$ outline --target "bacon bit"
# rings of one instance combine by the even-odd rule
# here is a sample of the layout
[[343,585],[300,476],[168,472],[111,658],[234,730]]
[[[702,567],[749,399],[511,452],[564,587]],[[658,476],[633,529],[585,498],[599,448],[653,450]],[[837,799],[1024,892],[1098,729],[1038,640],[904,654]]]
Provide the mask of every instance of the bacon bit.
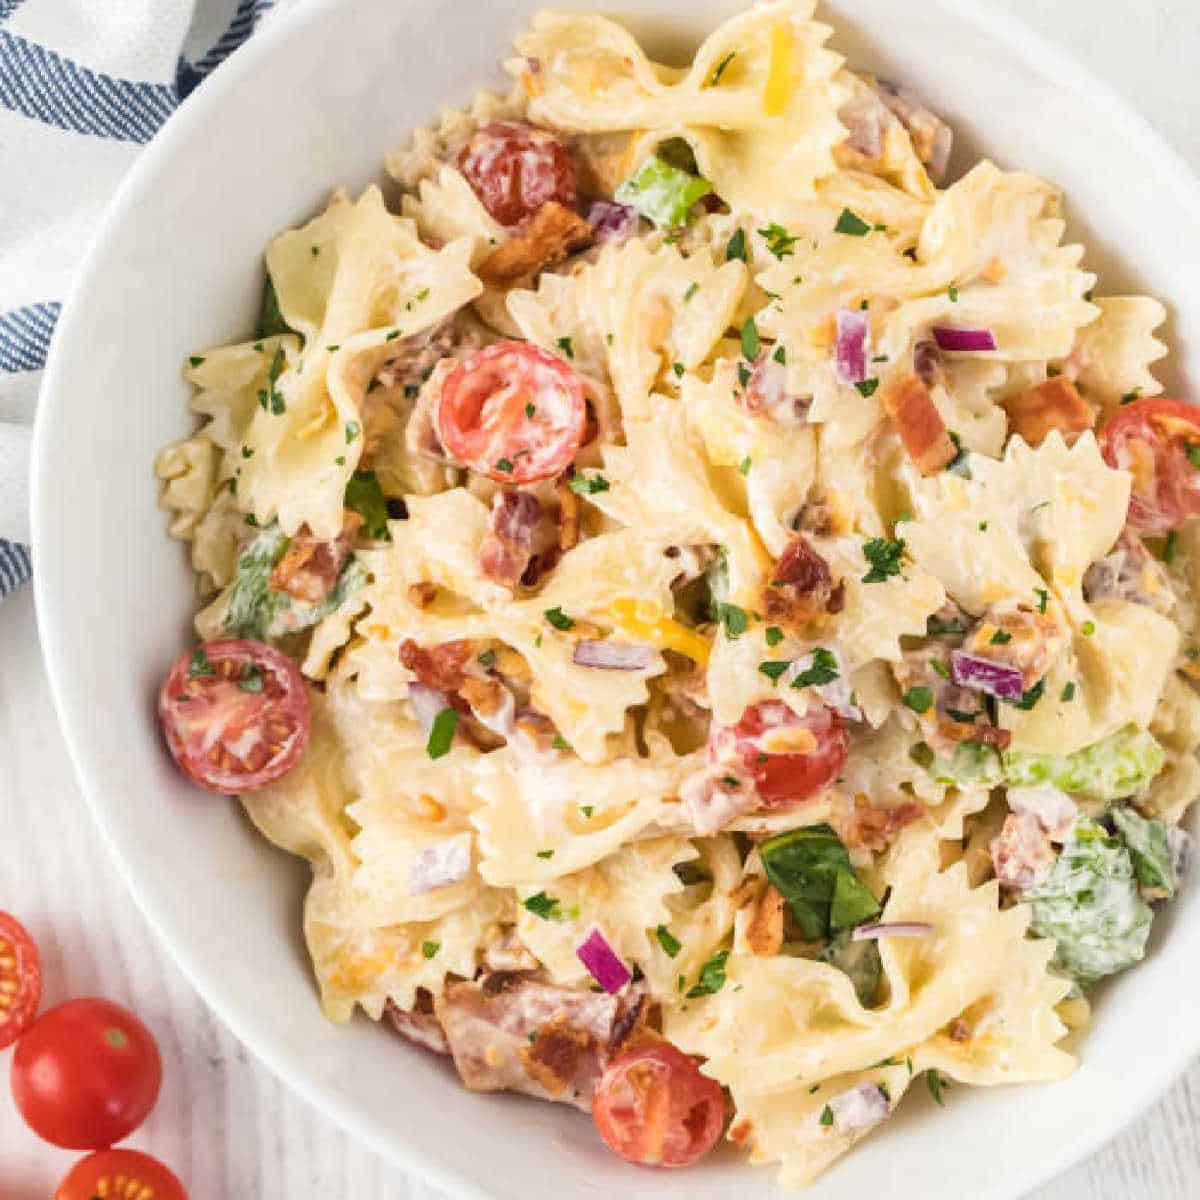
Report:
[[399,655],[402,665],[415,674],[419,682],[425,686],[447,693],[456,692],[462,687],[465,677],[463,669],[471,654],[471,643],[466,640],[456,640],[435,645],[427,649],[421,646],[411,639],[406,639],[400,646]]
[[563,262],[569,255],[590,245],[593,239],[593,230],[586,220],[556,201],[551,200],[542,205],[530,222],[525,232],[502,244],[481,263],[477,273],[484,282],[499,287],[508,287],[527,277]]
[[958,452],[933,401],[929,388],[918,375],[909,374],[892,381],[880,393],[881,403],[895,425],[906,452],[922,476],[929,475],[941,470],[955,458]]
[[835,590],[828,564],[802,535],[797,535],[787,546],[777,562],[771,580],[763,592],[763,608],[769,620],[797,625],[808,624],[826,612],[839,611],[844,599],[844,590],[835,598]]
[[553,1098],[557,1098],[579,1074],[586,1058],[597,1054],[595,1042],[590,1033],[571,1024],[564,1014],[558,1014],[538,1028],[534,1042],[520,1050],[519,1056],[530,1076]]
[[827,612],[831,614],[837,614],[844,610],[845,602],[845,583],[842,579],[832,590],[826,605]]
[[326,598],[336,583],[337,577],[350,554],[353,540],[364,519],[355,511],[346,511],[341,532],[335,540],[315,539],[306,523],[291,540],[286,551],[272,571],[268,585],[272,590],[285,592],[302,602],[318,603]]
[[491,678],[481,679],[466,676],[461,686],[460,693],[478,717],[485,718],[500,712],[511,695],[499,680]]
[[424,609],[428,607],[436,597],[438,592],[438,586],[431,582],[425,581],[410,585],[407,592],[408,600],[417,608]]
[[534,556],[535,531],[542,516],[542,507],[533,493],[519,490],[501,490],[495,494],[492,505],[489,532],[481,544],[478,557],[481,570],[487,578],[509,587],[515,586],[526,572]]
[[924,815],[924,806],[919,802],[907,801],[893,808],[876,808],[867,796],[860,794],[851,799],[847,798],[832,806],[831,821],[842,840],[849,847],[855,849],[863,848],[875,852],[882,851],[901,830]]
[[1096,421],[1096,414],[1079,393],[1074,383],[1064,376],[1059,375],[1016,395],[1001,400],[1010,418],[1012,433],[1020,436],[1032,447],[1038,446],[1052,430],[1059,430],[1069,446],[1082,434],[1093,428]]
[[571,490],[567,477],[563,476],[556,483],[556,494],[559,504],[559,535],[558,546],[561,553],[566,553],[577,545],[579,540],[579,526],[580,506],[579,497]]
[[423,814],[426,819],[433,822],[440,822],[446,818],[447,810],[437,799],[428,793],[421,793],[418,797],[418,802],[424,810]]
[[750,1142],[753,1136],[753,1124],[749,1118],[740,1121],[731,1126],[728,1135],[729,1139],[741,1148],[745,1148]]
[[941,737],[949,741],[958,743],[971,741],[994,746],[1001,751],[1007,749],[1011,741],[1011,732],[993,725],[981,722],[975,723],[960,722],[949,720],[943,720],[938,722],[938,732]]
[[1010,814],[1005,820],[999,835],[991,844],[991,854],[996,876],[1004,888],[1022,892],[1032,887],[1047,875],[1056,859],[1050,839],[1035,816],[1027,811]]
[[961,1018],[955,1018],[949,1025],[947,1031],[950,1040],[960,1043],[970,1040],[971,1032],[969,1028]]
[[746,930],[746,940],[756,956],[772,956],[778,953],[783,942],[784,926],[784,898],[775,886],[769,884],[759,901],[753,918]]

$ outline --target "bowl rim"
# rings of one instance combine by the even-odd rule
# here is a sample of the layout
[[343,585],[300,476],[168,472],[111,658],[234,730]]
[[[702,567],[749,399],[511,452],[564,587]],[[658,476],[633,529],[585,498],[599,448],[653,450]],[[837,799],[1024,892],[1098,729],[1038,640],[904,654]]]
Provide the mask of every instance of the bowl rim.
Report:
[[[209,110],[283,44],[342,0],[308,0],[275,17],[241,47],[172,115],[119,184],[102,217],[69,290],[48,357],[34,423],[30,488],[34,594],[40,641],[55,710],[74,772],[92,819],[119,874],[156,937],[199,996],[242,1044],[281,1081],[381,1157],[450,1194],[484,1200],[492,1196],[468,1175],[425,1155],[416,1143],[400,1143],[360,1121],[352,1105],[321,1089],[294,1057],[259,1041],[242,1015],[242,1004],[227,992],[217,965],[204,962],[172,930],[170,918],[157,909],[140,884],[136,854],[121,844],[109,823],[101,790],[92,783],[96,773],[75,730],[86,717],[84,698],[75,695],[59,632],[71,617],[68,598],[57,594],[36,550],[59,495],[50,458],[51,428],[65,409],[59,385],[71,347],[79,343],[88,318],[84,298],[102,287],[99,269],[107,243],[135,214],[139,195],[195,132],[205,126]],[[1091,103],[1117,136],[1135,140],[1177,192],[1181,203],[1200,216],[1200,178],[1180,152],[1112,86],[1083,65],[1071,52],[1047,40],[994,0],[936,0],[940,9],[951,9],[1038,70],[1059,79]],[[1180,1039],[1175,1060],[1147,1078],[1139,1071],[1131,1081],[1129,1103],[1030,1167],[1000,1190],[987,1189],[988,1200],[1011,1200],[1046,1183],[1096,1151],[1134,1121],[1174,1083],[1200,1053],[1200,1021]]]

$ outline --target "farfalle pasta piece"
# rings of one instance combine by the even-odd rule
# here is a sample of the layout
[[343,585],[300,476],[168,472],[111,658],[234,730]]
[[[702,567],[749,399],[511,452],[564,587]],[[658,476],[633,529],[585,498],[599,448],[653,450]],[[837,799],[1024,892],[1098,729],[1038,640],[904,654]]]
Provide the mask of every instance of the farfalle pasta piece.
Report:
[[468,239],[471,244],[470,265],[473,270],[499,245],[508,240],[510,232],[490,215],[463,175],[454,166],[442,165],[435,175],[418,181],[416,196],[403,196],[401,208],[402,215],[413,220],[421,237],[433,245],[441,245],[461,239]]
[[1070,358],[1078,371],[1077,381],[1087,396],[1110,408],[1127,395],[1152,396],[1162,393],[1162,386],[1151,372],[1150,365],[1166,355],[1169,348],[1154,334],[1167,318],[1166,308],[1156,299],[1139,296],[1097,297],[1093,302],[1100,310],[1100,318],[1080,329]]
[[812,20],[815,0],[770,0],[730,19],[704,41],[687,72],[652,63],[630,33],[613,21],[595,14],[540,13],[516,44],[521,57],[508,65],[529,92],[529,114],[538,122],[570,133],[640,132],[626,159],[635,168],[665,140],[680,136],[692,146],[700,172],[729,205],[770,215],[796,197],[810,194],[817,180],[834,172],[833,147],[846,136],[836,113],[849,94],[849,84],[837,76],[841,58],[823,47],[831,29]]
[[211,505],[215,496],[220,452],[214,442],[204,435],[195,435],[167,445],[158,454],[155,461],[155,473],[162,482],[159,505],[173,515],[167,530],[171,537],[186,541],[193,540],[196,527]]

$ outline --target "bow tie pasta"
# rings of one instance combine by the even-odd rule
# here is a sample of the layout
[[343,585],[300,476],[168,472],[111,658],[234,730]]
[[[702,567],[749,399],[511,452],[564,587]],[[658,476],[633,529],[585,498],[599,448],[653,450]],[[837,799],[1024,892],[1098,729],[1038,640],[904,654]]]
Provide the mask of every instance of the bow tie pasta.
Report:
[[200,643],[176,662],[159,697],[166,742],[184,774],[214,791],[236,792],[262,835],[312,866],[302,925],[326,1014],[341,1023],[359,1010],[452,1062],[469,1089],[517,1091],[591,1112],[603,1141],[628,1160],[686,1166],[726,1137],[789,1184],[806,1184],[889,1119],[919,1076],[938,1104],[952,1085],[1052,1082],[1073,1070],[1093,984],[1144,957],[1156,909],[1185,885],[1188,810],[1200,789],[1200,418],[1153,375],[1166,309],[1146,296],[1099,296],[1052,183],[984,161],[951,173],[953,130],[908,87],[848,65],[811,0],[759,0],[714,30],[683,66],[657,62],[619,21],[592,13],[538,13],[505,66],[517,86],[445,111],[386,162],[400,195],[335,193],[323,211],[267,246],[264,303],[254,333],[190,356],[184,373],[199,427],[158,455],[161,503],[198,579]]

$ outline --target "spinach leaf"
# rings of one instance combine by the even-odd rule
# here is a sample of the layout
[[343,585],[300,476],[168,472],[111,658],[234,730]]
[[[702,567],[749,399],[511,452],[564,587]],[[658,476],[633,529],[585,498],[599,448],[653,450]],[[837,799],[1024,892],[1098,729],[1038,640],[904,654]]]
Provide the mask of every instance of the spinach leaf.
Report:
[[1162,821],[1144,818],[1131,806],[1119,806],[1112,811],[1112,818],[1130,853],[1138,881],[1158,898],[1173,898],[1178,883],[1169,842],[1169,827]]
[[1083,987],[1131,966],[1142,959],[1154,913],[1140,898],[1130,853],[1121,841],[1087,818],[1079,818],[1048,876],[1023,896],[1032,909],[1031,933],[1056,939],[1055,965]]
[[286,322],[279,307],[277,292],[269,273],[266,277],[260,311],[256,329],[256,337],[260,338],[297,333]]
[[873,940],[852,942],[849,931],[843,931],[835,936],[819,953],[818,959],[844,972],[850,979],[860,1004],[865,1008],[872,1008],[877,1001],[882,975],[882,966],[877,942]]
[[364,518],[364,534],[373,540],[391,541],[387,523],[388,518],[387,501],[374,471],[356,471],[346,485],[344,501],[346,507],[356,512]]
[[861,923],[879,913],[879,904],[871,892],[859,881],[852,868],[847,851],[830,826],[821,824],[786,832],[764,841],[760,847],[760,855],[768,878],[786,899],[803,936],[810,941],[821,939],[833,931]]

